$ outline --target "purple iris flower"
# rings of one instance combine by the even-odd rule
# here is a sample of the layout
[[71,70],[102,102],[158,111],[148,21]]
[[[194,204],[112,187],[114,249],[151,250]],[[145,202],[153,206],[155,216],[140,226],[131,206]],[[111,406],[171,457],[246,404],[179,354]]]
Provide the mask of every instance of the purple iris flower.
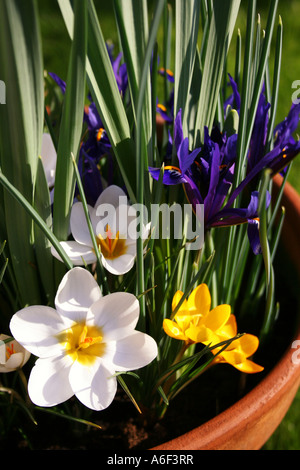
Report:
[[[280,123],[276,127],[274,131],[274,148],[270,153],[264,154],[269,121],[269,113],[270,105],[265,98],[264,85],[259,100],[259,101],[248,153],[248,161],[246,182],[242,182],[243,187],[263,169],[268,167],[273,170],[273,174],[285,171],[287,166],[290,162],[300,151],[300,143],[293,138],[293,134],[299,124],[300,104],[292,104],[287,117]],[[229,75],[230,84],[233,92],[226,102],[225,109],[226,111],[226,105],[235,103],[237,112],[239,112],[240,106],[240,96],[237,85],[233,78]]]
[[[248,237],[253,251],[256,255],[261,252],[258,229],[259,225],[257,209],[258,209],[258,192],[252,192],[248,208],[239,208],[223,207],[226,198],[232,185],[236,155],[237,134],[228,137],[215,128],[210,136],[205,127],[203,147],[190,152],[188,146],[188,139],[184,138],[183,134],[180,110],[176,118],[174,128],[174,141],[179,164],[179,168],[169,165],[164,168],[163,183],[167,185],[178,184],[183,184],[187,197],[195,212],[197,204],[204,204],[204,221],[206,231],[210,228],[248,223]],[[154,179],[159,180],[160,168],[148,168]],[[232,203],[238,195],[237,193]]]
[[260,96],[252,134],[248,154],[248,172],[263,158],[266,142],[268,130],[269,116],[269,110],[271,105],[266,100],[264,93],[262,92]]
[[66,88],[66,82],[61,79],[58,75],[52,72],[49,72],[49,74],[51,77],[57,84],[61,89],[62,93],[65,94]]
[[229,80],[232,90],[232,94],[225,100],[224,105],[224,113],[226,113],[227,106],[230,105],[232,109],[233,107],[239,114],[240,108],[240,106],[241,102],[237,84],[236,83],[230,74],[228,74]]
[[112,45],[107,45],[107,48],[108,52],[111,62],[115,77],[118,87],[120,93],[123,98],[124,96],[128,86],[128,82],[127,67],[125,63],[121,64],[121,60],[123,55],[122,53],[119,53],[115,59],[113,56],[113,52],[114,46]]

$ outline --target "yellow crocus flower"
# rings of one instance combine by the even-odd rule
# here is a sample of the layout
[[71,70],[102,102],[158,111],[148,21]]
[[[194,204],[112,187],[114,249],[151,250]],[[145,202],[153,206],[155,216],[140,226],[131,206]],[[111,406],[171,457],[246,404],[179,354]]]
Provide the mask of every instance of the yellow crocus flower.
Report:
[[[263,371],[263,367],[248,359],[250,357],[255,353],[259,345],[259,339],[255,336],[251,334],[244,334],[244,335],[233,341],[229,344],[225,350],[220,353],[215,357],[214,362],[223,363],[227,363],[231,365],[242,372],[249,373],[255,373]],[[235,315],[231,315],[228,321],[218,333],[219,338],[219,342],[227,340],[237,335],[237,325]],[[217,348],[211,351],[213,354],[217,354],[222,348]]]
[[[230,317],[231,307],[226,304],[218,306],[211,310],[211,298],[209,290],[206,284],[202,284],[193,290],[189,297],[185,299],[175,315],[173,320],[165,319],[163,323],[163,327],[166,334],[173,338],[185,341],[186,345],[196,343],[202,343],[204,344],[220,342],[217,333],[226,323]],[[177,291],[173,297],[172,306],[173,312],[183,296],[183,292]]]
[[[231,312],[231,306],[226,304],[220,305],[210,310],[211,304],[211,298],[209,290],[206,284],[201,284],[191,292],[190,296],[182,302],[182,304],[175,315],[173,320],[169,319],[165,319],[163,323],[163,328],[166,334],[173,338],[184,341],[185,345],[184,350],[191,344],[200,343],[213,346],[237,336],[237,329],[236,318]],[[254,373],[261,372],[264,368],[249,359],[256,351],[260,342],[257,337],[251,334],[244,334],[232,342],[221,352],[220,352],[224,346],[213,349],[212,352],[215,356],[214,363],[226,363],[230,364],[239,370],[246,373]],[[183,296],[183,292],[177,291],[173,297],[172,306],[173,312]]]

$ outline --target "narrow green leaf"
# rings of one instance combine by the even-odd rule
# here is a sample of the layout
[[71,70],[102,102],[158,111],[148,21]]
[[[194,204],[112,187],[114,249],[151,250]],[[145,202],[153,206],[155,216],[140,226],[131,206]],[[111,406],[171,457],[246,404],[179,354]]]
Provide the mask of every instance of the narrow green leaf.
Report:
[[207,126],[210,132],[212,127],[217,105],[219,92],[222,81],[222,74],[224,69],[224,65],[229,47],[240,4],[240,0],[223,0],[222,2],[214,0],[211,21],[203,69],[203,72],[196,124],[196,132],[194,140],[195,146],[199,146],[203,140],[204,126]]
[[273,135],[275,119],[276,115],[278,100],[278,96],[280,77],[281,66],[282,54],[283,30],[283,26],[281,17],[279,17],[279,21],[277,29],[277,33],[275,54],[274,69],[273,82],[271,102],[271,109],[269,127],[268,131],[267,144],[267,150],[271,150],[272,143],[273,139]]
[[[148,40],[149,33],[147,0],[141,0],[137,2],[134,0],[127,0],[126,2],[118,0],[114,0],[114,5],[119,32],[124,59],[127,67],[128,78],[135,116],[137,122],[137,107],[143,68],[144,64],[142,58],[144,57]],[[146,88],[144,93],[143,108],[143,132],[145,140],[146,146],[151,138],[152,128],[152,123],[150,79],[150,67],[147,73]]]
[[[56,287],[54,275],[54,258],[51,252],[51,244],[44,231],[39,228],[37,224],[34,224],[34,229],[35,247],[37,263],[40,275],[41,283],[44,289],[45,294],[49,302],[53,304],[56,291]],[[36,194],[34,203],[34,207],[36,211],[44,221],[51,232],[52,228],[52,216],[50,195],[46,178],[41,158],[39,158],[36,182]]]
[[200,0],[189,0],[187,3],[186,0],[176,0],[175,5],[175,66],[174,101],[174,116],[176,116],[179,110],[182,109],[182,122],[184,135],[188,134],[187,123],[187,105],[192,78],[195,60],[200,18]]
[[249,91],[251,88],[251,66],[253,46],[254,30],[256,11],[256,0],[248,2],[246,38],[244,56],[243,75],[241,97],[241,104],[239,118],[239,124],[237,146],[237,158],[235,166],[233,189],[238,185],[240,181],[243,162],[247,125],[247,117],[250,98],[249,97]]
[[[6,105],[0,105],[0,148],[1,170],[11,182],[32,205],[34,200],[34,188],[43,127],[44,109],[43,69],[40,36],[36,5],[36,1],[1,0],[0,5],[1,12],[0,19],[0,62],[1,78],[6,84]],[[13,269],[23,305],[40,302],[39,279],[33,245],[32,228],[32,220],[28,215],[8,193],[4,191],[3,204],[5,223],[5,237],[8,241],[12,269]]]
[[86,55],[87,49],[87,0],[75,0],[75,5],[74,34],[69,65],[65,97],[61,122],[57,153],[57,160],[55,182],[53,213],[53,230],[56,236],[61,240],[66,240],[68,235],[70,212],[74,197],[75,181],[74,168],[70,157],[72,152],[75,156],[77,162],[78,161],[79,149],[81,139],[85,98]]

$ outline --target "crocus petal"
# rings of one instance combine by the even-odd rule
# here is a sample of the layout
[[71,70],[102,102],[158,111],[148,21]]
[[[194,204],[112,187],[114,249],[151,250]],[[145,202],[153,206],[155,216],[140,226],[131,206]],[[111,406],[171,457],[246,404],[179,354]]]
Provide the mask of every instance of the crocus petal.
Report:
[[73,396],[74,394],[69,381],[69,375],[72,364],[70,357],[66,355],[53,358],[39,359],[37,361],[31,372],[28,383],[28,392],[32,402],[39,406],[48,407],[54,406],[67,400]]
[[79,362],[74,363],[71,369],[69,378],[72,389],[79,400],[86,406],[91,409],[99,411],[108,407],[114,399],[117,389],[117,382],[115,377],[112,377],[115,372],[111,366],[107,367],[101,359],[97,359],[89,368]]
[[211,296],[208,288],[206,284],[202,283],[204,284],[201,284],[196,288],[192,291],[188,299],[188,309],[191,310],[197,310],[197,312],[203,316],[207,315],[210,309],[211,303]]
[[[87,223],[83,205],[81,202],[76,202],[78,203],[73,204],[71,212],[70,222],[70,226],[72,234],[75,240],[76,241],[81,244],[86,245],[92,247],[92,242],[89,230]],[[93,212],[93,208],[89,205],[88,207],[90,214]]]
[[20,368],[24,365],[24,354],[20,353],[13,353],[6,362],[4,366],[0,364],[0,371],[1,373],[5,373],[13,371]]
[[220,356],[216,356],[216,361],[230,364],[238,370],[242,372],[249,373],[256,373],[260,372],[264,370],[264,368],[250,360],[246,359],[243,355],[234,351],[225,351],[220,354]]
[[135,328],[139,317],[139,303],[137,299],[133,294],[122,292],[116,292],[101,298],[91,306],[87,315],[87,324],[98,324],[103,332],[104,341],[114,340],[118,340],[124,337]]
[[130,271],[132,268],[134,264],[135,260],[135,256],[129,253],[126,253],[116,258],[111,259],[109,258],[104,258],[103,254],[102,256],[101,254],[102,263],[105,269],[107,269],[111,274],[118,275],[123,275]]
[[55,305],[57,310],[64,318],[68,318],[76,322],[80,322],[85,321],[87,312],[93,303],[98,301],[101,297],[101,292],[99,286],[91,274],[84,268],[77,267],[70,270],[63,278],[58,288],[55,300]]
[[[91,246],[83,245],[75,241],[68,241],[66,242],[60,242],[62,247],[72,262],[76,266],[83,266],[86,264],[91,264],[97,261],[96,255]],[[53,247],[51,247],[51,252],[54,257],[61,261],[62,261],[61,257]]]
[[168,319],[164,319],[163,324],[163,328],[166,334],[171,337],[175,339],[182,340],[187,340],[187,338],[180,328],[179,327],[177,323]]
[[[178,290],[174,295],[172,301],[172,311],[174,311],[181,299],[184,294],[183,292]],[[180,308],[180,310],[183,309],[187,310],[187,306],[186,303],[187,303],[186,299],[185,299],[182,304]]]
[[55,177],[56,164],[57,158],[57,154],[51,138],[50,134],[44,133],[42,137],[41,153],[41,157],[44,168],[47,181],[49,187],[52,187],[54,185]]
[[215,332],[220,328],[225,325],[229,318],[230,317],[231,309],[230,305],[224,304],[216,307],[212,310],[204,317],[202,321],[205,322],[205,326],[211,330]]
[[48,357],[56,355],[60,353],[63,347],[58,343],[57,338],[58,333],[68,327],[71,323],[64,322],[56,310],[50,307],[42,306],[30,306],[18,311],[12,318],[10,324],[10,329],[14,338],[27,350],[36,356],[41,357]]
[[105,355],[103,357],[104,362],[108,361],[112,364],[116,371],[136,370],[145,366],[154,360],[157,355],[157,345],[153,338],[148,335],[138,331],[133,331],[131,334],[116,342],[114,341],[106,343]]
[[242,372],[250,374],[255,373],[262,372],[264,369],[265,368],[257,364],[252,361],[247,359],[248,360],[244,360],[242,363],[238,364],[232,364],[235,368]]
[[259,344],[259,340],[256,336],[249,334],[245,334],[238,339],[239,343],[239,347],[240,349],[247,358],[251,356],[255,353],[258,348]]
[[198,327],[192,324],[191,324],[189,328],[185,331],[186,336],[192,341],[195,343],[202,343],[206,344],[210,343],[214,343],[218,342],[218,338],[213,331],[212,331],[204,325]]
[[228,339],[233,338],[237,333],[237,324],[235,315],[231,314],[228,320],[225,325],[222,326],[218,331],[218,335],[220,338],[220,342],[224,340],[224,341]]
[[112,205],[116,208],[122,203],[124,204],[125,198],[127,201],[127,197],[123,189],[115,185],[110,185],[103,191],[97,200],[96,204],[95,205],[95,209],[100,205],[104,204],[108,204]]

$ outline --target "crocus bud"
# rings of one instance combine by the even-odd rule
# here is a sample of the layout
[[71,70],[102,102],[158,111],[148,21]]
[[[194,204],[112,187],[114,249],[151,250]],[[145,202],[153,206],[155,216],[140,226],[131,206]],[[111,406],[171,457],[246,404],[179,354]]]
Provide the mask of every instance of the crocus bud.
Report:
[[[12,337],[2,334],[0,336],[0,373],[5,373],[14,371],[24,366],[24,365],[28,360],[30,356],[30,353],[14,339]],[[12,340],[7,342],[4,341],[10,339]]]

